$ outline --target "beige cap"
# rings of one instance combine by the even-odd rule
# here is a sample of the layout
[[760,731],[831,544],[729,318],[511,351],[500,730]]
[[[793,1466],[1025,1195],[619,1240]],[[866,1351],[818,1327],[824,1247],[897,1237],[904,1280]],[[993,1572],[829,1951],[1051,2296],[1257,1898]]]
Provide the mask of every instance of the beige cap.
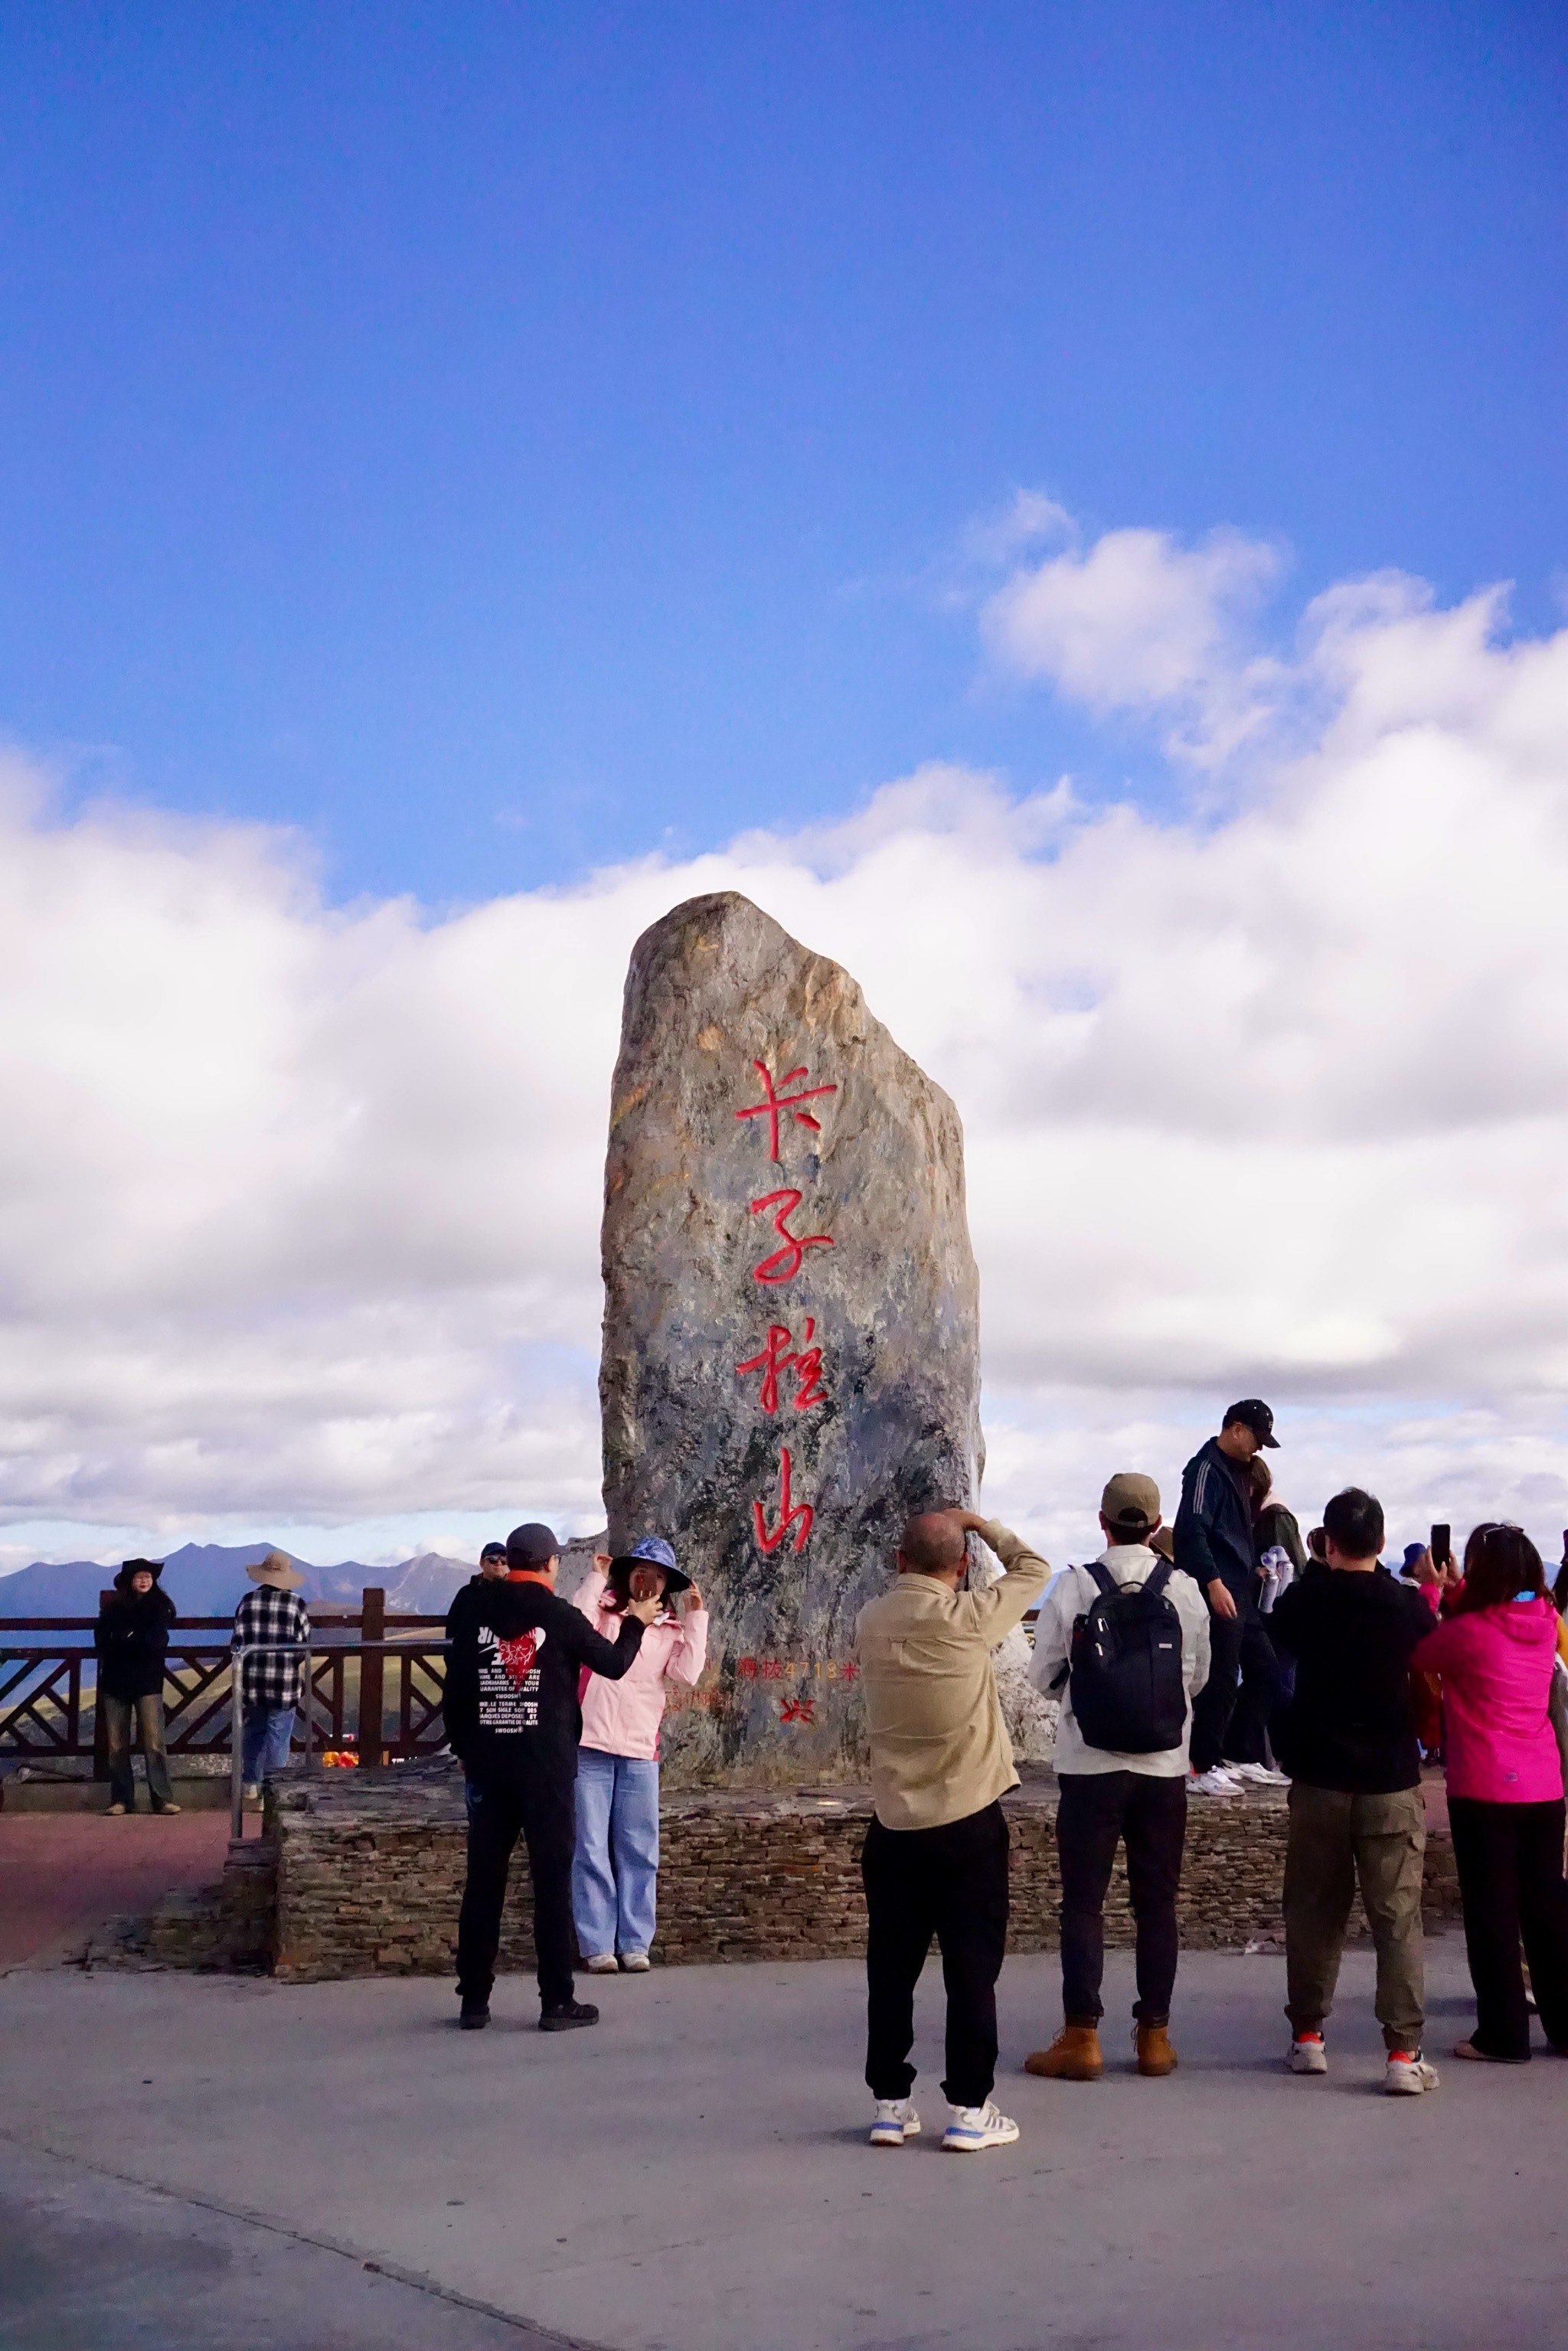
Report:
[[246,1574],[253,1582],[282,1589],[301,1590],[305,1581],[286,1554],[277,1550],[270,1550],[261,1562],[246,1565]]
[[1157,1523],[1161,1516],[1161,1499],[1156,1483],[1143,1473],[1124,1472],[1113,1476],[1104,1488],[1100,1507],[1103,1517],[1113,1525],[1128,1530],[1129,1539],[1135,1540],[1145,1531]]

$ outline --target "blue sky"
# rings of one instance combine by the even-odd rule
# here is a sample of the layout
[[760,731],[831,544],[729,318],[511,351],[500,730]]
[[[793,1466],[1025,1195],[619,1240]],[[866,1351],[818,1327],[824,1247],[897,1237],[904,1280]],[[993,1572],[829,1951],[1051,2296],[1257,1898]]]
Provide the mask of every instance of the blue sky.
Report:
[[654,845],[685,855],[751,824],[841,813],[923,759],[1000,768],[1022,790],[1071,766],[1091,789],[1167,789],[1136,732],[1087,726],[1042,690],[988,676],[976,651],[964,534],[1027,486],[1060,499],[1092,533],[1138,523],[1193,540],[1221,523],[1288,547],[1291,604],[1342,577],[1392,565],[1430,579],[1443,601],[1507,577],[1524,627],[1551,622],[1563,557],[1567,27],[1560,9],[1534,5],[700,7],[19,7],[0,33],[0,729],[86,792],[305,827],[334,898],[408,891],[435,904],[550,883]]

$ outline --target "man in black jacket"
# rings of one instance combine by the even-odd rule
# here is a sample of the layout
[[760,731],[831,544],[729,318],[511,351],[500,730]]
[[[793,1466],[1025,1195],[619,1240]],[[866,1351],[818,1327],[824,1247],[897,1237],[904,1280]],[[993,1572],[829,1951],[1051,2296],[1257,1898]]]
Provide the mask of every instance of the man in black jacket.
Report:
[[1271,1620],[1282,1647],[1297,1660],[1294,1695],[1280,1726],[1281,1747],[1291,1769],[1290,1819],[1283,1894],[1289,2012],[1293,2036],[1287,2062],[1293,2074],[1322,2074],[1328,2069],[1322,2028],[1331,2010],[1355,1888],[1358,1881],[1377,1954],[1375,2006],[1387,2051],[1385,2087],[1396,2095],[1416,2095],[1437,2086],[1437,2074],[1421,2054],[1424,2021],[1422,1897],[1426,1826],[1410,1674],[1411,1655],[1435,1622],[1434,1596],[1389,1574],[1378,1560],[1385,1531],[1381,1506],[1363,1489],[1346,1489],[1322,1512],[1327,1564],[1314,1563],[1278,1601]]
[[553,2032],[597,2022],[598,2008],[574,2000],[570,1881],[575,1838],[575,1782],[581,1719],[578,1688],[582,1667],[617,1680],[631,1667],[659,1601],[632,1599],[614,1644],[603,1639],[578,1610],[555,1593],[559,1546],[549,1528],[531,1522],[515,1529],[507,1540],[508,1573],[505,1581],[474,1581],[459,1591],[449,1612],[444,1716],[449,1742],[465,1768],[468,1822],[467,1875],[459,1917],[457,1968],[465,2030],[486,2024],[510,1858],[520,1833],[526,1841],[534,1891],[534,1933],[541,2002],[540,2029]]
[[1262,1447],[1277,1447],[1271,1410],[1262,1400],[1249,1397],[1228,1407],[1218,1437],[1209,1439],[1186,1467],[1174,1531],[1176,1566],[1195,1577],[1209,1604],[1211,1663],[1208,1680],[1194,1702],[1191,1744],[1192,1785],[1197,1793],[1237,1795],[1241,1777],[1278,1782],[1279,1775],[1258,1764],[1224,1765],[1225,1739],[1241,1683],[1246,1686],[1250,1708],[1266,1724],[1273,1710],[1281,1688],[1278,1664],[1257,1604],[1257,1577],[1249,1464]]

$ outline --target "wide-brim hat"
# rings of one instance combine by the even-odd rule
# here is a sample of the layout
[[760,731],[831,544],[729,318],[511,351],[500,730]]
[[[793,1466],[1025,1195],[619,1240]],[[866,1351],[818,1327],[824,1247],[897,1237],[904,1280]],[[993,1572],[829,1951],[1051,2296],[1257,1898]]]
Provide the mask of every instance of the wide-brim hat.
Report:
[[261,1561],[247,1565],[246,1572],[249,1579],[257,1583],[286,1589],[298,1590],[303,1588],[304,1578],[287,1555],[273,1549]]
[[612,1562],[612,1566],[624,1565],[630,1569],[654,1566],[662,1570],[666,1577],[665,1593],[678,1592],[691,1587],[692,1579],[678,1565],[673,1546],[662,1536],[643,1537],[630,1551]]
[[134,1558],[124,1561],[113,1579],[113,1587],[122,1593],[131,1593],[134,1576],[140,1573],[150,1573],[155,1587],[161,1576],[163,1562],[143,1558]]

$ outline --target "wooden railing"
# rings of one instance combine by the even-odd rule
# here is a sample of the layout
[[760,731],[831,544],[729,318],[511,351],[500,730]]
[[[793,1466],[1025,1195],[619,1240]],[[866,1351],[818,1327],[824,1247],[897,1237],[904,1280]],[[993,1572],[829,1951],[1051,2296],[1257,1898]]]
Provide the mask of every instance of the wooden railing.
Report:
[[[313,1611],[308,1698],[312,1752],[350,1753],[368,1769],[392,1759],[435,1751],[444,1743],[442,1617],[385,1612],[383,1592],[369,1586],[358,1612]],[[93,1757],[97,1777],[107,1776],[103,1716],[97,1705],[92,1617],[0,1617],[0,1763]],[[182,1619],[172,1632],[164,1687],[166,1739],[170,1754],[228,1755],[230,1747],[232,1618]],[[361,1726],[375,1723],[381,1736],[361,1739]],[[303,1718],[296,1728],[295,1749],[305,1746]]]

